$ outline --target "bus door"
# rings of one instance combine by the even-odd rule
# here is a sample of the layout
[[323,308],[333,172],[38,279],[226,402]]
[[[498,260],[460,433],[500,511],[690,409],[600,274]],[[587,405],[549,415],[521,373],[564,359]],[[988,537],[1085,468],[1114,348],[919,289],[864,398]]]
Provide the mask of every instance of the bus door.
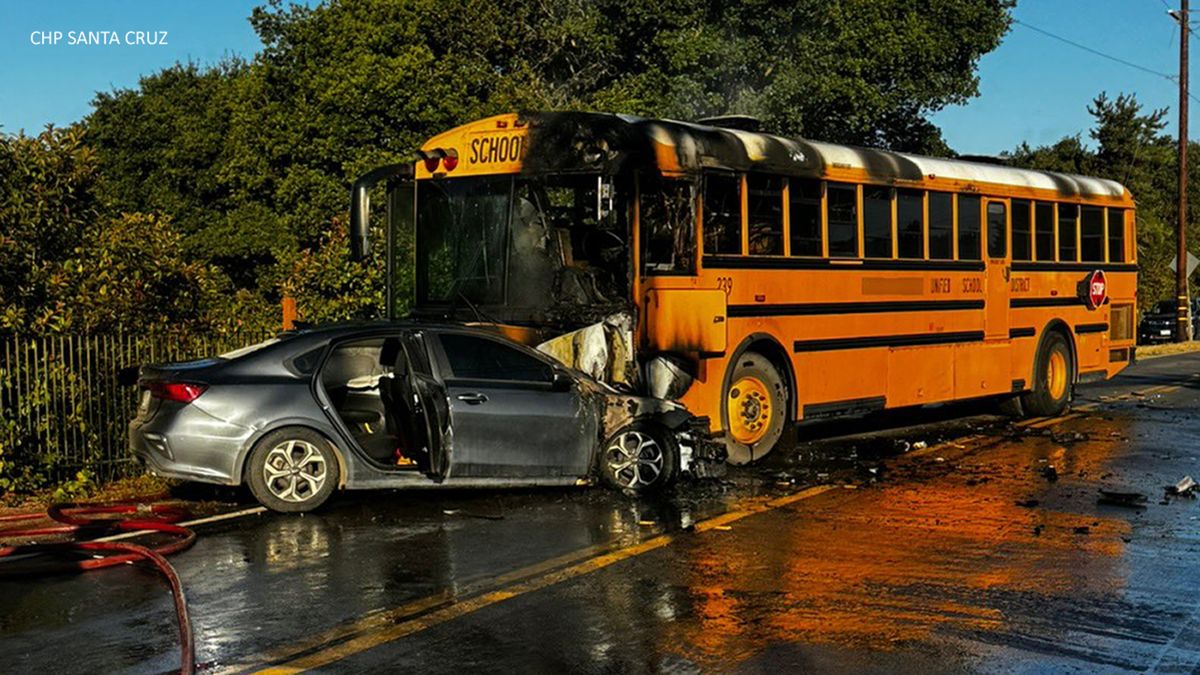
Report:
[[985,288],[985,338],[988,341],[1009,339],[1009,305],[1011,265],[1009,261],[1009,203],[1007,199],[986,199],[986,224],[987,230],[985,240],[986,279]]

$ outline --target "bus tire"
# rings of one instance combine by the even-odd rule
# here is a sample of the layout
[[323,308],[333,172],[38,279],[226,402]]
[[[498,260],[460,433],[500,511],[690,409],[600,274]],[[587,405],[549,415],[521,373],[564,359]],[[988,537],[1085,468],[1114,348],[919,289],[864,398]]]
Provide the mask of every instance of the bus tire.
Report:
[[788,398],[787,385],[777,368],[764,356],[755,352],[746,352],[737,358],[723,394],[722,408],[725,425],[725,441],[729,464],[742,465],[764,457],[778,444],[786,425]]
[[1075,367],[1071,350],[1067,340],[1061,332],[1055,331],[1047,334],[1040,347],[1035,362],[1033,388],[1021,397],[1022,408],[1028,416],[1058,416],[1066,410],[1072,397]]

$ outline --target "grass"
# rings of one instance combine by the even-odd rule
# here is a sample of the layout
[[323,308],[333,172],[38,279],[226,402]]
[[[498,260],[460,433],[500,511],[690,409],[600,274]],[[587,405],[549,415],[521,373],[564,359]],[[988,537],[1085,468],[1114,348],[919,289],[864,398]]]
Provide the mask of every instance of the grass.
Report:
[[86,502],[92,503],[127,502],[149,502],[166,500],[172,498],[171,491],[176,482],[146,474],[124,478],[90,487],[80,494],[64,500],[56,487],[25,494],[9,494],[0,496],[0,513],[41,510],[58,501]]
[[1190,341],[1181,343],[1167,343],[1154,345],[1138,346],[1136,354],[1138,360],[1151,359],[1171,355],[1195,352],[1200,351],[1200,341]]

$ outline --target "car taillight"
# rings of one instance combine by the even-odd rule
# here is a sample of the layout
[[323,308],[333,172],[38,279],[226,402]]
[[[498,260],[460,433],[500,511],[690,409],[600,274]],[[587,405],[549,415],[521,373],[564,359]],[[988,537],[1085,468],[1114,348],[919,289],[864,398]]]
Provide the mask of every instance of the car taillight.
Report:
[[207,388],[205,384],[174,382],[151,382],[146,385],[152,396],[164,400],[185,403],[190,403],[200,396]]

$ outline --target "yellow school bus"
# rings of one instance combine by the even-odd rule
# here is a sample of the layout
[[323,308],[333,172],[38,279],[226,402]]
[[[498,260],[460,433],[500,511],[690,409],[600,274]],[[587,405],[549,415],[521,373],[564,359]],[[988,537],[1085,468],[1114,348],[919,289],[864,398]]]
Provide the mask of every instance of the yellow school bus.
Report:
[[[1018,398],[1027,415],[1055,415],[1067,408],[1077,381],[1112,377],[1133,360],[1136,281],[1135,204],[1127,189],[1109,180],[829,144],[758,133],[749,118],[732,117],[693,123],[594,113],[498,115],[452,129],[425,142],[413,163],[378,168],[354,184],[351,223],[354,253],[364,256],[370,232],[383,230],[388,246],[389,311],[490,325],[616,386],[679,400],[725,435],[731,462],[748,462],[771,451],[788,423],[980,397]],[[369,224],[370,193],[386,184],[386,219]]]

